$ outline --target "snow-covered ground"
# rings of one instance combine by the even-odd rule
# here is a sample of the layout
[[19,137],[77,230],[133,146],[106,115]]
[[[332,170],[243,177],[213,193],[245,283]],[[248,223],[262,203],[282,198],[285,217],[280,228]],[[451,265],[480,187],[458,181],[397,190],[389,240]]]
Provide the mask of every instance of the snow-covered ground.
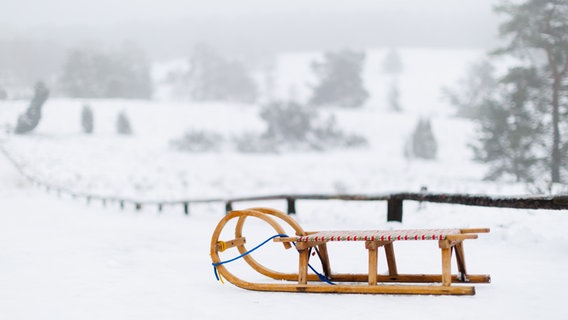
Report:
[[[26,181],[5,157],[0,156],[0,319],[209,319],[224,318],[251,319],[315,317],[328,319],[384,317],[390,318],[523,319],[568,319],[568,312],[564,306],[568,261],[568,216],[564,212],[483,208],[452,205],[405,203],[403,223],[386,223],[386,203],[325,201],[299,201],[297,218],[306,230],[375,228],[490,227],[492,232],[465,244],[470,273],[491,273],[492,284],[477,284],[477,295],[469,297],[266,293],[248,291],[216,282],[208,253],[211,233],[224,212],[223,203],[195,205],[187,217],[179,207],[167,207],[160,213],[150,206],[140,211],[120,210],[117,205],[60,197]],[[95,114],[95,134],[88,136],[81,133],[79,115],[84,100],[48,99],[42,121],[34,133],[23,137],[0,133],[0,145],[30,174],[51,185],[98,195],[129,197],[144,200],[162,200],[290,193],[377,193],[395,191],[417,191],[427,185],[430,191],[505,194],[527,193],[523,184],[481,182],[485,168],[472,162],[466,145],[472,135],[472,124],[449,116],[448,107],[438,100],[439,86],[451,84],[475,53],[469,52],[441,59],[447,52],[401,51],[407,67],[401,84],[421,83],[423,93],[401,95],[407,110],[403,114],[388,113],[377,98],[362,110],[333,110],[342,129],[365,135],[371,144],[368,149],[274,154],[240,154],[228,147],[219,153],[193,154],[171,151],[168,143],[189,128],[214,130],[227,137],[249,130],[263,130],[256,106],[175,103],[169,101],[147,102],[114,100],[90,101]],[[403,143],[419,118],[430,108],[434,131],[439,144],[438,161],[409,161],[402,156]],[[424,242],[396,247],[400,272],[430,273],[439,271],[440,259],[436,245]],[[343,272],[363,271],[367,262],[362,249],[356,253],[330,247],[335,270]],[[12,124],[27,105],[25,101],[0,101],[0,125]],[[114,133],[114,121],[119,110],[126,110],[131,119],[135,134],[124,138]],[[436,56],[449,66],[435,71],[411,68],[418,56]],[[279,262],[282,251],[276,246],[260,249],[266,260]],[[263,205],[284,209],[282,201],[243,204],[239,207]],[[293,79],[293,67],[287,77]]]

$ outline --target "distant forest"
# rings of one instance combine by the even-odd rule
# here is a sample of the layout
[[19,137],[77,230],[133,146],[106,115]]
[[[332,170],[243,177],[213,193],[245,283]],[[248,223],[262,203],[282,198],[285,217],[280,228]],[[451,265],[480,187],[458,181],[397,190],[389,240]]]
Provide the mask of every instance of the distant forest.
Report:
[[206,42],[231,55],[254,56],[282,52],[338,50],[348,48],[357,50],[384,47],[410,47],[495,48],[498,19],[488,10],[486,14],[474,13],[451,15],[436,13],[421,14],[400,12],[396,14],[376,12],[364,13],[306,14],[273,14],[232,17],[215,17],[167,21],[162,23],[126,23],[104,27],[75,26],[71,27],[39,26],[29,29],[11,29],[5,25],[0,31],[0,68],[4,81],[29,83],[51,75],[62,67],[65,52],[79,44],[90,43],[105,45],[114,45],[125,42],[133,42],[143,50],[151,61],[184,57],[197,43]]

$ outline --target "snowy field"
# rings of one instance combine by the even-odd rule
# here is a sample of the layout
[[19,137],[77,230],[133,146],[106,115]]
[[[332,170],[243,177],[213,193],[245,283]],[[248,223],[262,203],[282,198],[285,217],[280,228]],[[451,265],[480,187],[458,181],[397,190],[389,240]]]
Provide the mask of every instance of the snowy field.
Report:
[[[266,293],[248,291],[216,282],[208,253],[211,233],[224,212],[223,203],[195,205],[187,217],[179,207],[167,207],[160,213],[150,206],[137,213],[131,207],[121,211],[117,206],[57,196],[27,182],[5,157],[0,155],[0,319],[213,319],[220,318],[253,319],[313,317],[331,319],[384,317],[388,318],[523,319],[568,319],[568,311],[564,306],[568,261],[568,216],[565,212],[501,209],[405,202],[403,223],[386,223],[386,203],[298,201],[297,218],[305,230],[378,228],[383,229],[447,227],[490,227],[492,232],[465,243],[469,273],[491,274],[492,284],[476,284],[477,295],[464,297]],[[440,85],[451,85],[480,52],[452,52],[429,50],[400,50],[406,65],[400,80],[404,114],[386,112],[380,84],[389,81],[368,70],[378,70],[378,56],[370,56],[366,73],[373,97],[361,111],[333,110],[342,129],[368,137],[368,149],[274,154],[241,154],[228,147],[217,153],[193,154],[173,151],[168,143],[190,128],[213,130],[228,138],[248,130],[263,130],[256,106],[232,106],[220,104],[194,104],[159,100],[151,102],[113,100],[89,101],[95,113],[95,133],[89,137],[80,132],[80,110],[85,101],[53,98],[46,103],[42,121],[34,133],[20,137],[0,132],[0,145],[30,174],[51,185],[102,196],[118,196],[146,200],[165,200],[292,193],[375,193],[418,190],[425,185],[430,191],[514,195],[527,193],[525,185],[481,181],[485,168],[472,162],[466,145],[473,133],[471,123],[451,117],[449,107],[439,100]],[[430,114],[439,149],[437,161],[406,160],[403,156],[403,145],[419,117]],[[432,242],[396,247],[400,273],[434,273],[440,269],[439,251]],[[279,61],[286,66],[279,88],[284,95],[294,81],[302,85],[309,81],[303,55],[290,55]],[[364,271],[366,260],[363,250],[349,252],[338,248],[331,265],[338,272]],[[18,114],[25,110],[28,101],[0,101],[0,126],[14,124]],[[114,134],[114,120],[119,110],[126,110],[131,119],[135,135],[125,137]],[[280,247],[265,247],[261,254],[269,261],[280,261]],[[239,207],[265,205],[285,210],[281,201],[243,204]],[[430,64],[419,63],[427,57]]]

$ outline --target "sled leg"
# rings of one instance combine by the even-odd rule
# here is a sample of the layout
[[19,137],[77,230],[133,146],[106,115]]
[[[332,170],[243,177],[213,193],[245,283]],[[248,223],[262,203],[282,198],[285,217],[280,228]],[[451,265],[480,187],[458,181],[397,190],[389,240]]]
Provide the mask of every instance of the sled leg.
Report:
[[454,249],[455,251],[458,270],[459,273],[458,276],[459,281],[465,282],[469,282],[467,275],[463,245],[463,242],[460,242],[455,245]]
[[324,243],[317,246],[318,250],[318,255],[322,264],[322,267],[324,275],[329,278],[331,275],[331,270],[330,266],[329,257],[326,244]]
[[378,246],[376,242],[367,241],[366,246],[367,250],[368,248],[368,284],[371,285],[376,285],[377,283],[378,265],[378,256],[377,252]]
[[309,257],[309,248],[305,247],[307,248],[299,249],[299,265],[298,282],[301,286],[307,284],[308,263]]
[[438,243],[441,250],[442,256],[442,286],[450,286],[452,281],[451,272],[451,266],[452,248],[452,244],[446,240],[442,240]]
[[392,242],[384,245],[386,257],[389,273],[390,276],[395,276],[398,274],[395,256],[394,253],[394,247]]

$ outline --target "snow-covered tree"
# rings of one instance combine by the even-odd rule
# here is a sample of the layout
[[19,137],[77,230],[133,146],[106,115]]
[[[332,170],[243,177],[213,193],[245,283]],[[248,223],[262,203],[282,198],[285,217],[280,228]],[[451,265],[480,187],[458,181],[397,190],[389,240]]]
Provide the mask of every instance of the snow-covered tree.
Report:
[[430,160],[435,159],[437,155],[437,149],[438,147],[436,139],[433,133],[432,128],[431,121],[428,119],[420,118],[416,125],[414,130],[411,136],[405,151],[405,156],[409,158],[418,158]]
[[365,146],[368,142],[364,137],[354,134],[349,134],[341,131],[334,116],[323,117],[317,109],[292,101],[274,101],[263,105],[259,116],[266,122],[266,129],[260,136],[249,133],[236,139],[237,149],[247,152],[275,152],[288,149],[325,150],[336,148],[344,148]]
[[317,118],[317,114],[315,110],[299,103],[291,101],[287,102],[276,101],[263,106],[259,116],[267,123],[267,129],[264,135],[270,139],[297,142],[307,139],[309,132],[313,130],[314,122]]
[[0,100],[6,100],[8,98],[8,94],[6,90],[4,88],[0,87]]
[[455,109],[457,116],[476,120],[479,116],[480,109],[485,100],[493,98],[495,94],[498,80],[496,75],[495,68],[489,59],[484,59],[469,66],[466,76],[458,81],[455,87],[447,87],[443,88],[443,94],[446,99]]
[[133,46],[126,46],[114,52],[104,52],[99,49],[89,48],[73,49],[68,55],[64,64],[62,74],[59,81],[64,93],[71,97],[90,98],[123,98],[150,99],[152,95],[152,82],[150,76],[150,66],[141,50]]
[[34,95],[26,112],[19,116],[15,130],[15,134],[22,134],[27,133],[35,129],[39,122],[41,118],[42,112],[42,108],[45,102],[49,96],[49,91],[43,82],[37,82],[35,88]]
[[387,53],[382,63],[382,72],[390,76],[390,87],[388,88],[387,99],[387,104],[389,110],[397,112],[401,112],[402,108],[400,104],[400,92],[397,77],[403,72],[403,68],[402,59],[399,53],[395,48],[391,48]]
[[544,149],[545,131],[541,117],[545,102],[542,95],[543,80],[534,68],[529,69],[518,67],[509,70],[508,74],[499,82],[498,93],[494,98],[485,100],[481,106],[479,113],[477,133],[479,138],[477,142],[471,145],[476,160],[489,164],[490,168],[486,178],[492,180],[502,177],[511,176],[517,181],[533,181],[539,165],[545,157],[546,153]]
[[91,108],[88,104],[84,104],[82,109],[81,116],[81,123],[83,132],[87,134],[91,134],[93,132],[94,128],[94,116],[93,112]]
[[387,97],[387,103],[391,111],[400,112],[402,111],[402,107],[400,103],[400,94],[397,82],[393,81],[389,89]]
[[118,114],[116,122],[116,127],[117,133],[124,135],[128,135],[132,134],[132,129],[129,118],[128,118],[127,114],[123,111],[122,111]]
[[362,106],[369,97],[369,92],[365,89],[362,76],[362,72],[365,60],[365,53],[347,50],[325,53],[323,61],[316,61],[312,63],[312,68],[318,80],[309,103],[316,106],[327,105],[335,105],[348,108],[353,108]]
[[387,53],[382,63],[382,72],[389,75],[396,76],[403,72],[403,64],[402,59],[399,53],[396,48],[391,48]]
[[[547,112],[551,119],[549,124],[550,128],[550,178],[552,183],[561,182],[561,168],[566,166],[568,159],[562,149],[564,144],[563,137],[567,135],[568,131],[562,131],[562,122],[566,122],[562,115],[568,112],[568,59],[568,0],[526,0],[522,2],[505,1],[497,8],[497,12],[503,14],[506,20],[500,25],[500,35],[508,41],[505,47],[497,51],[497,53],[523,58],[525,62],[541,69],[546,80],[545,89],[548,93],[549,107]],[[537,55],[541,55],[545,58],[540,60]],[[539,64],[539,60],[544,62]]]
[[202,130],[188,130],[179,138],[171,141],[170,144],[173,148],[180,151],[195,152],[201,152],[218,151],[224,141],[223,137],[219,134],[215,132]]
[[226,101],[244,103],[251,103],[256,101],[258,93],[257,86],[245,64],[237,60],[227,59],[211,47],[203,44],[195,46],[190,58],[189,71],[186,76],[189,86],[190,96],[193,100],[200,101]]

